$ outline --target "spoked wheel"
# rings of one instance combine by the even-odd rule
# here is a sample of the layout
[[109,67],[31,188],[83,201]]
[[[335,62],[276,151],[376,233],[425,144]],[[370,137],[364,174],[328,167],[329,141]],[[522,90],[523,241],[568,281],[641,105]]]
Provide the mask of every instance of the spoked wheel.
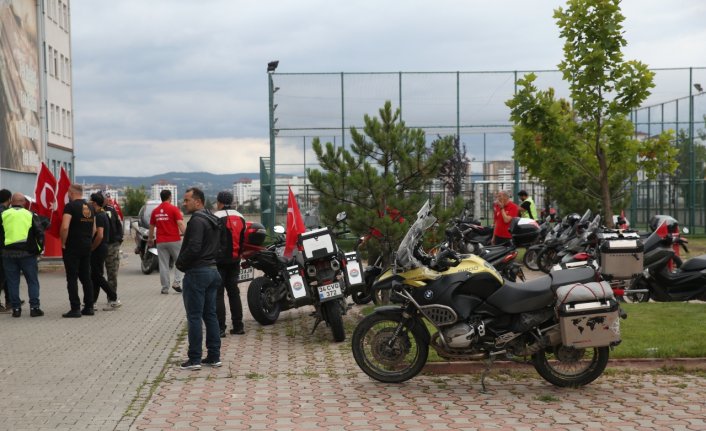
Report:
[[371,314],[362,320],[353,332],[352,339],[352,349],[354,358],[361,369],[369,376],[379,381],[389,383],[397,383],[405,381],[417,375],[422,369],[426,362],[428,354],[428,344],[422,328],[416,324],[411,327],[402,323],[402,317],[377,314]]
[[577,348],[567,347],[560,344],[536,353],[532,356],[533,364],[539,375],[552,384],[561,387],[579,387],[592,382],[603,373],[607,365],[609,357],[609,347]]
[[546,273],[549,273],[554,265],[554,262],[558,253],[552,248],[548,248],[539,252],[537,256],[537,263],[540,270]]
[[321,303],[322,310],[327,323],[330,327],[333,335],[334,341],[341,342],[345,340],[345,330],[342,318],[343,311],[340,302],[337,300],[331,300],[322,304]]
[[525,253],[523,260],[524,265],[529,269],[534,271],[538,271],[539,267],[537,261],[538,249],[528,248]]
[[277,287],[273,281],[266,277],[257,277],[250,282],[247,294],[248,307],[255,320],[264,325],[270,325],[276,322],[279,316],[281,308],[279,302],[276,301]]

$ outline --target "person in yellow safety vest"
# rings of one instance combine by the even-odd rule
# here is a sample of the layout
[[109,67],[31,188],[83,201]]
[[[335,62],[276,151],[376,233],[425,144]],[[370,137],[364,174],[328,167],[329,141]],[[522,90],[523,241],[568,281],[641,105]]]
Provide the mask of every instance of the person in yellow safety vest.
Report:
[[537,220],[538,216],[535,204],[532,198],[528,196],[528,194],[525,190],[521,190],[518,194],[521,200],[520,209],[520,216],[526,218]]
[[30,316],[35,317],[43,316],[44,312],[40,309],[39,294],[38,268],[37,257],[43,249],[44,237],[44,230],[35,214],[24,208],[26,200],[22,193],[13,193],[11,201],[11,207],[2,212],[0,227],[0,239],[3,245],[2,254],[3,265],[12,308],[12,316],[17,318],[21,316],[21,302],[19,294],[20,280],[20,274],[24,273],[29,292]]

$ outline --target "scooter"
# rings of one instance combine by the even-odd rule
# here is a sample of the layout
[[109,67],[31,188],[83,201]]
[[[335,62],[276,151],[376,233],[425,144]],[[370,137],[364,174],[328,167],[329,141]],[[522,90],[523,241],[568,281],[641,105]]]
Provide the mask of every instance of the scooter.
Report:
[[158,253],[155,241],[152,247],[148,247],[148,241],[149,231],[148,227],[144,227],[139,221],[133,220],[131,224],[131,229],[134,233],[136,247],[134,252],[140,256],[141,270],[143,274],[150,274],[159,268]]
[[[669,264],[675,257],[674,245],[679,246],[688,252],[685,238],[668,233],[666,222],[662,222],[658,228],[648,237],[644,244],[644,272],[634,280],[624,295],[643,295],[647,298],[640,298],[646,301],[650,299],[659,302],[670,302],[694,300],[706,300],[706,255],[701,255],[684,261],[678,269],[669,270]],[[688,229],[684,227],[683,232],[688,234]]]

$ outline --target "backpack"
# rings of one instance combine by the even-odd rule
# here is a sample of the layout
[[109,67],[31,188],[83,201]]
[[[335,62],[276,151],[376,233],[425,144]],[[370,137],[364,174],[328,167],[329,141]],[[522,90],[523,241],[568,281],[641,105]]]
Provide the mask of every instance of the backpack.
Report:
[[218,217],[219,233],[219,244],[217,257],[216,259],[218,264],[227,264],[240,262],[241,246],[244,241],[246,226],[245,218],[237,211],[230,209],[216,211],[215,215]]
[[116,210],[113,206],[107,205],[104,208],[109,220],[109,234],[108,243],[123,242],[123,226],[119,216]]

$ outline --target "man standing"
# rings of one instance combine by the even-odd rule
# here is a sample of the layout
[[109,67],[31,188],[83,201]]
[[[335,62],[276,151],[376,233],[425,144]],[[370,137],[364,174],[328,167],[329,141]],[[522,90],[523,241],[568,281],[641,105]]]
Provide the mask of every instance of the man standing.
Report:
[[222,282],[218,289],[217,298],[217,316],[220,329],[220,336],[225,338],[226,322],[224,291],[227,292],[232,322],[231,334],[244,334],[242,303],[238,286],[238,280],[240,265],[240,253],[245,234],[246,224],[245,218],[237,211],[231,208],[233,197],[232,193],[228,191],[220,191],[217,196],[217,211],[215,215],[219,218],[220,226],[220,253],[217,259],[217,266]]
[[105,201],[104,207],[105,213],[108,217],[109,221],[108,249],[105,261],[105,265],[108,283],[113,291],[117,293],[117,279],[120,262],[120,252],[124,234],[122,220],[115,207],[108,203],[110,201]]
[[[9,292],[7,288],[6,283],[4,271],[2,263],[2,259],[0,257],[0,292],[4,291],[5,305],[0,304],[0,313],[6,313],[10,311],[11,307]],[[2,189],[0,192],[0,216],[3,211],[9,207],[12,194],[8,189]],[[0,241],[0,253],[3,247],[3,243]]]
[[[161,190],[160,197],[163,202],[152,211],[150,218],[150,223],[148,241],[148,246],[152,247],[154,244],[156,229],[156,238],[158,254],[161,289],[161,294],[168,294],[170,283],[170,261],[175,261],[179,254],[182,243],[181,236],[185,230],[185,226],[181,212],[178,207],[171,204],[172,196],[170,190]],[[182,291],[182,281],[183,273],[177,268],[175,268],[174,282],[171,286],[177,293]]]
[[37,255],[43,250],[44,238],[44,232],[37,215],[24,208],[26,200],[22,193],[13,193],[11,201],[11,207],[2,212],[0,227],[0,240],[3,245],[2,254],[3,265],[12,308],[12,316],[17,318],[21,316],[21,303],[19,294],[20,272],[24,273],[28,288],[30,307],[30,317],[44,316],[44,312],[40,309]]
[[[216,261],[219,245],[219,231],[218,218],[209,211],[204,209],[205,199],[204,193],[200,189],[193,187],[186,190],[184,197],[184,206],[191,217],[184,235],[183,245],[176,262],[176,267],[185,273],[184,280],[183,298],[188,324],[188,360],[180,365],[182,370],[196,370],[201,368],[201,364],[216,367],[221,366],[219,328],[216,312],[216,298],[221,279],[216,266]],[[202,319],[205,324],[207,357],[201,360],[203,339]]]
[[513,218],[518,216],[519,212],[519,208],[515,203],[510,200],[510,194],[506,191],[502,190],[497,192],[496,199],[494,206],[494,228],[493,237],[491,243],[494,245],[499,245],[507,243],[512,240],[512,236],[509,230],[510,223]]
[[[63,252],[63,259],[67,281],[67,289],[71,308],[69,312],[62,314],[66,318],[79,318],[83,315],[94,315],[93,306],[93,288],[90,273],[90,261],[92,240],[95,229],[95,217],[93,209],[83,198],[83,187],[78,184],[72,184],[68,190],[69,202],[64,208],[60,233]],[[84,306],[81,311],[81,303],[78,291],[78,279],[82,283],[84,298]]]
[[108,299],[107,307],[102,310],[106,311],[111,311],[119,308],[122,304],[118,299],[116,293],[104,276],[104,270],[108,248],[108,239],[110,236],[110,230],[109,219],[103,208],[104,202],[103,196],[99,193],[93,193],[90,197],[90,202],[95,213],[96,230],[93,239],[91,247],[91,279],[93,286],[94,303],[97,302],[98,296],[101,288],[105,292]]
[[518,195],[521,200],[519,211],[521,217],[537,220],[538,216],[537,210],[534,202],[532,198],[528,196],[528,194],[525,190],[521,190]]

